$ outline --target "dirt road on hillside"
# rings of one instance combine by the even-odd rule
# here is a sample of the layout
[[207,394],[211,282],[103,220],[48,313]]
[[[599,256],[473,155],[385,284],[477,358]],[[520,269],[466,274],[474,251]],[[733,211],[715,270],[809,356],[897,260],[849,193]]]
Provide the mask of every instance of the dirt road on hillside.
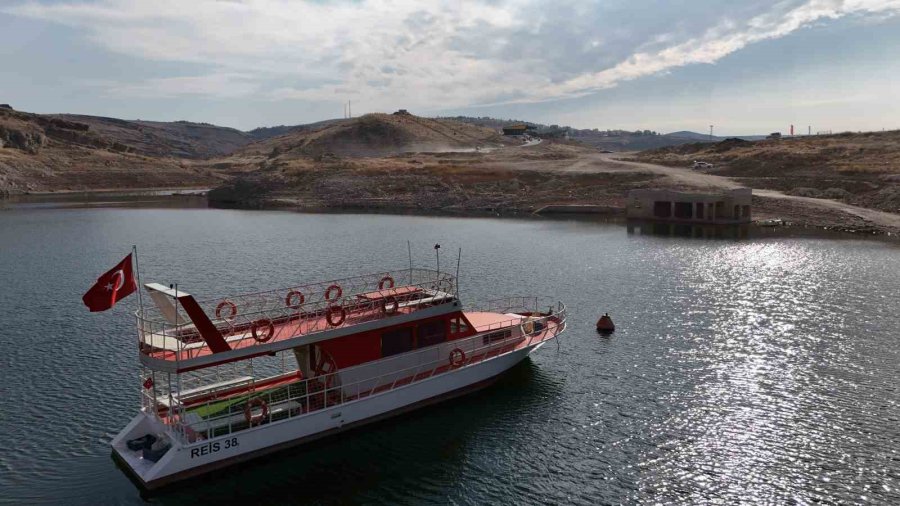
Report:
[[[630,153],[597,153],[580,157],[571,163],[560,167],[559,171],[574,173],[597,173],[634,172],[653,173],[667,178],[674,187],[688,187],[700,189],[732,189],[746,186],[726,177],[709,174],[685,168],[670,167],[648,163],[623,160]],[[788,195],[778,191],[753,188],[754,196],[769,199],[774,199],[799,204],[808,207],[849,214],[875,226],[900,231],[900,215],[851,205],[834,200]]]
[[[782,200],[800,203],[810,206],[846,213],[871,223],[877,226],[900,230],[900,215],[851,205],[835,200],[789,195],[779,191],[753,188],[754,196],[765,198]],[[599,154],[597,158],[613,163],[625,165],[637,170],[651,172],[666,176],[676,182],[693,186],[727,189],[746,187],[729,178],[700,172],[691,169],[683,168],[669,167],[641,162],[628,161],[619,159],[622,153]]]

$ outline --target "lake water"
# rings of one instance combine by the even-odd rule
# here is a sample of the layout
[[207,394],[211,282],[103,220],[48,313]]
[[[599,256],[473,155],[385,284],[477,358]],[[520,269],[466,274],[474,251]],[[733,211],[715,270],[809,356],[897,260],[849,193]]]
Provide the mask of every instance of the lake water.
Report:
[[[19,207],[0,212],[0,503],[142,503],[139,492],[111,460],[108,442],[138,409],[137,352],[132,317],[136,296],[105,313],[89,314],[79,299],[96,278],[138,245],[144,282],[178,283],[181,290],[204,297],[407,266],[407,238],[417,265],[433,266],[435,242],[443,244],[442,266],[455,265],[456,248],[463,247],[461,290],[465,302],[512,294],[544,294],[562,299],[570,308],[570,327],[558,346],[545,347],[483,392],[235,468],[148,500],[160,504],[287,502],[413,504],[434,502],[464,504],[692,502],[900,502],[900,357],[899,246],[871,240],[762,236],[740,240],[709,240],[629,234],[623,225],[559,220],[474,219],[371,215],[314,215],[198,209],[72,209]],[[603,311],[609,311],[620,329],[608,339],[597,335],[592,326]]]

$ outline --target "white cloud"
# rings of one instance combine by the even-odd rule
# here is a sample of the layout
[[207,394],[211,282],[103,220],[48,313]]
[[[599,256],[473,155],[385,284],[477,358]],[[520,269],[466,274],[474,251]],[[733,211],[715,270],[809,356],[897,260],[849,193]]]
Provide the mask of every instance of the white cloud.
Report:
[[72,26],[105,49],[141,59],[192,63],[212,70],[134,83],[124,78],[109,89],[117,95],[150,96],[203,95],[225,97],[253,96],[275,100],[338,101],[352,99],[374,110],[401,106],[435,110],[483,104],[544,101],[586,95],[632,80],[692,64],[710,64],[755,42],[782,37],[811,24],[855,14],[877,18],[900,13],[900,0],[790,0],[774,2],[749,0],[737,6],[697,1],[693,6],[649,0],[649,4],[612,2],[509,0],[477,2],[424,2],[413,0],[376,0],[325,2],[274,0],[221,1],[198,0],[188,3],[178,0],[101,0],[57,3],[27,2],[4,9],[7,13]]

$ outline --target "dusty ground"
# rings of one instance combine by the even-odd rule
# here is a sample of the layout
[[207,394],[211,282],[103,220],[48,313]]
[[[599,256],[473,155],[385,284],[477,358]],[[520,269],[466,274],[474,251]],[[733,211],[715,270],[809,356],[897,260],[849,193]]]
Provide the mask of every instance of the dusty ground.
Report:
[[750,142],[733,139],[714,144],[692,144],[643,152],[634,155],[635,160],[674,167],[689,168],[695,159],[715,164],[715,168],[703,170],[715,175],[728,177],[744,186],[777,191],[796,196],[822,198],[856,206],[890,212],[900,212],[900,130],[887,132],[847,133],[824,136],[805,136],[786,139]]
[[527,147],[506,147],[487,152],[410,153],[381,158],[328,159],[286,158],[260,160],[247,157],[242,159],[245,169],[261,163],[261,168],[250,177],[212,193],[210,199],[218,204],[245,207],[288,206],[306,209],[345,209],[349,208],[440,211],[445,212],[495,212],[508,213],[531,212],[546,205],[558,203],[604,205],[622,209],[628,189],[642,187],[655,178],[652,174],[635,171],[616,173],[566,171],[560,168],[574,163],[594,150],[561,144],[544,143]]
[[[500,148],[490,152],[458,152],[406,154],[383,158],[357,158],[318,162],[307,159],[270,160],[240,187],[228,186],[210,196],[217,204],[245,207],[284,206],[309,210],[334,209],[361,209],[417,211],[522,213],[535,211],[549,205],[577,206],[588,205],[596,207],[590,211],[622,215],[628,190],[638,188],[669,188],[690,191],[713,191],[744,186],[744,181],[684,168],[634,161],[633,154],[604,154],[592,149],[570,144],[546,142],[536,146]],[[900,233],[900,215],[865,208],[838,201],[790,195],[774,190],[756,189],[753,213],[758,220],[781,219],[798,225],[817,226],[871,233]],[[260,160],[245,157],[246,171]]]

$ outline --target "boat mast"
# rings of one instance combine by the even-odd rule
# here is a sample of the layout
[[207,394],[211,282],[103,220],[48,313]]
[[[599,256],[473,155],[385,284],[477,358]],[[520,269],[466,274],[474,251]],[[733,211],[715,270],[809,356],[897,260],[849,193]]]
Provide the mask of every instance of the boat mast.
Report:
[[[134,258],[135,269],[137,277],[138,290],[138,294],[140,310],[143,319],[144,310],[142,296],[142,287],[140,271],[139,267],[138,254],[137,249],[135,244],[132,247]],[[143,327],[139,330],[143,331]]]
[[459,276],[461,257],[461,248],[460,246],[458,253],[458,258],[456,275],[455,282],[456,293],[456,297],[458,300],[459,292]]
[[434,248],[436,253],[436,282],[439,280],[440,276],[440,265],[439,256],[440,244],[435,244]]
[[411,251],[411,244],[409,240],[407,241],[408,245],[409,265],[409,284],[412,285],[412,271],[413,269]]

